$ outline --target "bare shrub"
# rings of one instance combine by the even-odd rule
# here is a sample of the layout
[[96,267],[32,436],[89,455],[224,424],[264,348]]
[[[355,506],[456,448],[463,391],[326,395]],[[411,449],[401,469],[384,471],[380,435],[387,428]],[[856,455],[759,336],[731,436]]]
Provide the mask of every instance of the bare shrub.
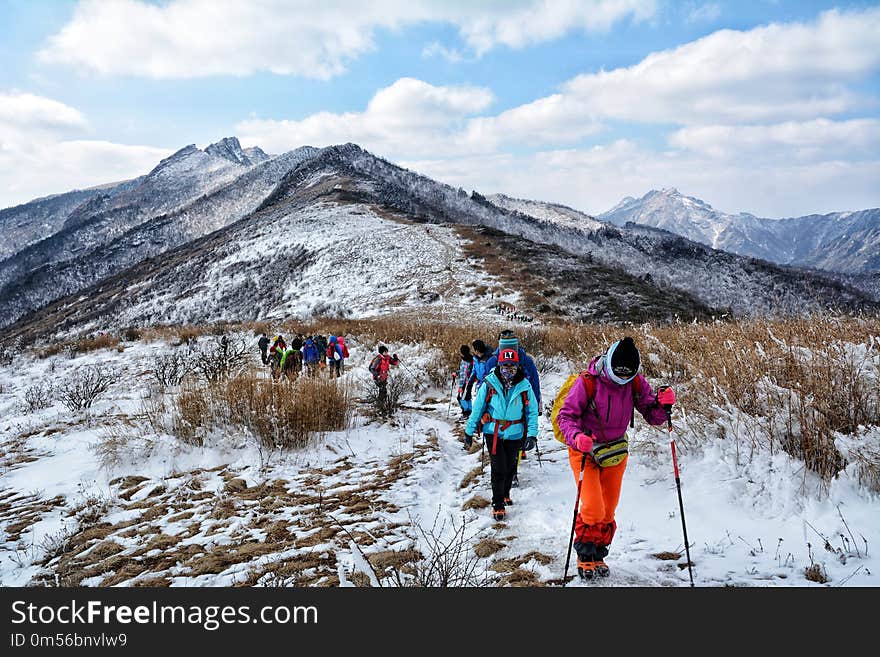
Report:
[[108,390],[110,386],[118,380],[118,375],[114,372],[95,365],[88,365],[77,370],[60,385],[58,391],[58,396],[61,402],[71,411],[77,411],[89,408],[99,396]]
[[150,371],[160,386],[176,386],[180,384],[186,374],[192,370],[193,365],[191,359],[184,353],[175,352],[162,354],[154,357]]
[[429,529],[411,520],[411,525],[418,536],[420,553],[425,554],[424,558],[409,564],[409,572],[405,573],[398,571],[393,573],[397,584],[420,587],[484,587],[494,585],[496,578],[488,569],[485,562],[474,550],[473,542],[474,536],[468,532],[468,526],[472,520],[464,519],[459,525],[451,518],[447,529],[447,520],[443,520],[438,527],[439,511]]
[[386,383],[384,399],[380,395],[380,389],[371,378],[366,378],[362,381],[361,388],[362,395],[374,415],[380,417],[392,417],[402,408],[402,398],[405,392],[412,389],[410,379],[403,373],[389,373]]
[[131,342],[137,341],[141,339],[143,335],[141,329],[134,327],[126,327],[122,332],[122,338],[124,341]]
[[249,361],[248,348],[245,342],[239,339],[231,340],[225,334],[220,337],[214,337],[207,343],[194,350],[192,358],[192,366],[208,383],[216,383],[230,378],[243,371]]
[[293,449],[305,447],[311,438],[329,431],[343,430],[350,425],[352,413],[350,392],[346,383],[339,379],[301,377],[293,381],[277,383],[260,377],[252,369],[233,378],[211,385],[185,384],[175,401],[175,434],[186,443],[202,445],[206,434],[212,429],[234,428],[244,430],[254,436],[262,447],[268,449]]
[[54,391],[52,385],[46,382],[39,382],[27,388],[24,393],[22,408],[25,412],[31,413],[49,407],[53,402],[53,397]]

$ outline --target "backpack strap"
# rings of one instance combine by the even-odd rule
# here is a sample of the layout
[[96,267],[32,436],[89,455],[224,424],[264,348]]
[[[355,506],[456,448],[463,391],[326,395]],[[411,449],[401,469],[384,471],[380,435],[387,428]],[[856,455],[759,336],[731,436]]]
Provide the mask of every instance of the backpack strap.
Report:
[[598,410],[595,403],[596,387],[596,383],[595,376],[591,374],[587,369],[581,373],[581,375],[584,381],[588,404],[592,409],[597,418],[599,417]]
[[633,379],[631,388],[633,399],[633,406],[630,425],[631,428],[634,428],[634,414],[637,401],[641,391],[642,384],[638,374],[637,374],[635,378]]

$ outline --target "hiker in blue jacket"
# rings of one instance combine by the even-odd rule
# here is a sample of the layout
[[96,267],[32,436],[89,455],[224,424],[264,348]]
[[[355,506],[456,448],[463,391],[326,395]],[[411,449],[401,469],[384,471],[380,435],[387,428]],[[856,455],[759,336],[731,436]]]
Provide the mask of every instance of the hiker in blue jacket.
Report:
[[505,508],[513,503],[509,496],[519,451],[525,447],[531,449],[537,442],[539,408],[533,390],[526,378],[516,350],[505,348],[500,351],[498,364],[486,377],[473,402],[473,409],[465,428],[465,448],[469,450],[475,433],[481,429],[485,446],[490,455],[492,494],[492,512],[494,520],[503,520],[506,513]]
[[[513,330],[508,329],[499,333],[499,346],[485,365],[490,372],[497,365],[499,353],[504,349],[516,349],[520,365],[531,386],[537,401],[539,416],[541,411],[541,395],[539,374],[533,360],[519,344],[518,340]],[[515,461],[513,476],[513,486],[519,486],[517,471],[520,459],[524,457],[525,452],[532,447],[525,447]]]
[[315,376],[318,372],[320,357],[321,356],[320,351],[315,341],[312,337],[308,337],[305,341],[302,348],[303,360],[309,376]]
[[472,388],[472,395],[476,394],[481,386],[487,374],[491,371],[488,367],[488,362],[493,356],[493,349],[485,344],[482,340],[477,339],[472,342],[474,356],[469,383]]
[[499,346],[488,360],[486,364],[486,370],[491,371],[497,364],[500,351],[505,348],[517,349],[520,364],[524,372],[526,377],[531,385],[539,406],[539,413],[541,405],[541,395],[539,374],[533,360],[519,344],[518,339],[512,330],[508,329],[501,332],[499,336]]

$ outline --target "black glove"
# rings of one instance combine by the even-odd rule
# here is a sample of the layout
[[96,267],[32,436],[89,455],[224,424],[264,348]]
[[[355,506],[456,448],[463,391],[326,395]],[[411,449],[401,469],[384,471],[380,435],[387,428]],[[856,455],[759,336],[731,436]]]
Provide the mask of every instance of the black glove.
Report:
[[392,359],[396,361],[398,361],[400,360],[397,354],[396,353],[392,355]]
[[537,438],[533,436],[528,436],[525,440],[523,446],[523,451],[529,451],[535,448],[537,444]]
[[473,439],[471,436],[465,435],[464,441],[464,445],[465,449],[470,449],[473,443]]

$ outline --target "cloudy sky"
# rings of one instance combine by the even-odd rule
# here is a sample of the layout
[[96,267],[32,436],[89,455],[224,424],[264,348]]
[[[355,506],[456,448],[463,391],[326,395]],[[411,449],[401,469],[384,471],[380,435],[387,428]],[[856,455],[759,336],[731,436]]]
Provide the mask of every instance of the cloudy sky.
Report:
[[0,0],[0,208],[36,197],[132,177],[149,171],[161,158],[190,143],[202,147],[229,134],[274,154],[305,144],[319,146],[350,141],[399,164],[465,189],[563,203],[593,214],[607,210],[625,196],[640,196],[653,188],[675,187],[724,211],[776,217],[880,207],[880,3],[791,0],[694,1],[646,0],[356,0]]

